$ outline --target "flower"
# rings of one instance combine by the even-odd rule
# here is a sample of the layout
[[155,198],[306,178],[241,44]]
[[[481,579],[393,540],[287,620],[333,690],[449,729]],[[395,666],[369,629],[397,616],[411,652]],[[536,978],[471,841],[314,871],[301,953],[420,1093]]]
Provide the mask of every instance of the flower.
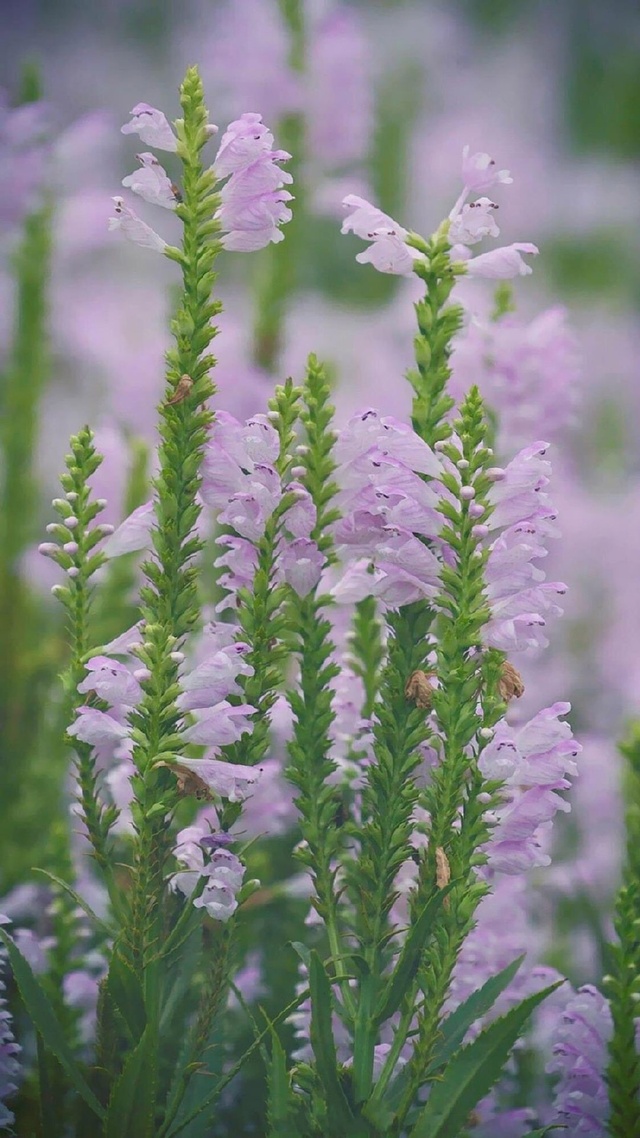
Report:
[[460,243],[466,245],[475,244],[487,236],[497,237],[500,232],[495,220],[494,213],[499,207],[488,198],[482,197],[475,201],[465,204],[451,221],[449,229],[449,239],[452,244]]
[[226,249],[234,251],[252,251],[283,240],[283,235],[279,227],[291,219],[292,213],[286,204],[293,197],[283,186],[292,182],[292,176],[281,169],[278,163],[291,157],[287,152],[273,149],[274,138],[259,114],[246,113],[230,124],[222,138],[212,169],[218,179],[229,178],[220,193],[221,204],[215,215],[223,230],[222,244]]
[[570,710],[569,703],[557,703],[540,712],[519,729],[511,728],[504,719],[496,725],[494,737],[481,753],[478,767],[486,779],[503,779],[502,803],[492,815],[485,816],[493,826],[490,840],[485,847],[489,868],[495,872],[514,875],[536,866],[549,865],[551,859],[543,850],[542,838],[551,825],[556,811],[569,811],[570,806],[557,792],[569,788],[571,784],[567,777],[578,774],[575,759],[582,749],[573,737],[569,724],[558,719]]
[[568,1135],[589,1135],[593,1138],[606,1138],[608,1131],[609,1104],[605,1073],[608,1060],[608,1045],[612,1032],[612,1018],[608,1001],[593,985],[585,985],[569,996],[558,1018],[554,1033],[553,1057],[546,1067],[547,1072],[561,1076],[553,1094],[557,1120],[564,1125]]
[[300,597],[306,596],[319,583],[325,559],[315,542],[303,537],[295,539],[286,545],[280,556],[280,568],[286,581]]
[[125,665],[106,656],[97,656],[90,659],[85,665],[88,673],[78,686],[78,691],[84,693],[95,692],[98,697],[105,700],[111,705],[120,705],[124,707],[134,707],[143,693],[139,683]]
[[149,501],[134,509],[102,546],[102,551],[107,558],[111,558],[148,548],[150,541],[150,535],[154,520],[154,501]]
[[163,168],[153,154],[146,152],[136,155],[142,168],[122,179],[122,185],[130,189],[148,202],[170,209],[175,210],[178,198],[178,192]]
[[374,243],[355,257],[359,263],[371,263],[378,271],[398,275],[411,275],[414,261],[421,258],[421,254],[415,249],[406,244],[407,231],[391,218],[359,196],[351,194],[343,198],[343,206],[354,211],[344,221],[341,228],[343,234],[353,232],[364,240],[370,240]]
[[129,241],[144,247],[163,253],[167,247],[167,243],[126,205],[121,197],[115,195],[112,199],[115,204],[114,209],[116,216],[109,218],[109,230],[120,230]]
[[470,153],[470,146],[466,145],[463,149],[462,160],[462,180],[466,190],[470,192],[479,192],[490,189],[497,184],[511,184],[513,180],[508,169],[498,170],[495,161],[486,153],[482,152]]
[[533,243],[513,243],[513,244],[495,249],[465,261],[466,271],[469,275],[501,280],[510,279],[519,275],[529,275],[533,270],[523,259],[520,253],[536,254],[540,251]]
[[164,113],[144,102],[140,102],[131,111],[132,120],[121,127],[121,133],[126,134],[137,134],[143,142],[158,149],[174,152],[177,150],[177,140]]

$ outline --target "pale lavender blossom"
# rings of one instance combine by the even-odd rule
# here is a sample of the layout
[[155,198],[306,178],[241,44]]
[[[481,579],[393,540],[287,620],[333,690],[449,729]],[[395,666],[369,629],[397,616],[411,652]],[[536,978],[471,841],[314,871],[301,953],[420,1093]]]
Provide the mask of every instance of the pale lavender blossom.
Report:
[[165,171],[153,154],[146,152],[136,155],[141,165],[140,169],[122,179],[122,186],[130,189],[144,200],[148,202],[168,209],[175,210],[178,199],[178,192]]
[[570,810],[570,804],[558,793],[569,788],[578,771],[575,759],[582,749],[573,737],[569,724],[559,718],[570,711],[569,703],[557,703],[540,712],[518,730],[502,720],[497,724],[493,738],[480,754],[479,767],[485,778],[503,780],[502,803],[495,811],[484,816],[492,825],[491,837],[485,848],[490,869],[497,873],[517,875],[533,867],[549,865],[551,860],[543,847],[543,840],[557,812]]
[[365,200],[351,193],[343,199],[343,206],[352,211],[342,224],[341,233],[346,234],[352,232],[362,239],[372,241],[371,245],[355,257],[359,263],[371,263],[380,272],[408,276],[412,274],[415,261],[423,256],[414,248],[406,244],[408,232],[390,217]]
[[[532,273],[532,269],[521,256],[522,253],[536,255],[539,251],[535,244],[527,242],[518,242],[507,246],[497,248],[464,261],[466,272],[471,276],[500,280],[512,279],[517,276],[524,276]],[[452,250],[452,258],[455,259],[454,250]]]
[[281,554],[279,565],[285,580],[300,597],[304,597],[314,589],[320,580],[325,560],[316,543],[308,538],[300,537],[286,544]]
[[465,204],[451,221],[448,234],[451,244],[473,245],[488,236],[497,237],[500,231],[494,216],[498,206],[488,198],[482,197],[475,201]]
[[292,181],[292,176],[280,168],[279,163],[291,157],[287,152],[273,149],[274,136],[263,123],[261,115],[254,113],[246,113],[230,124],[222,138],[212,169],[218,179],[228,178],[220,193],[221,204],[215,215],[223,230],[222,244],[226,249],[236,251],[252,251],[283,240],[280,226],[291,219],[292,214],[286,203],[293,197],[283,186]]
[[226,700],[222,700],[213,707],[198,711],[195,722],[182,733],[186,741],[208,746],[219,747],[237,742],[241,737],[252,730],[251,717],[255,712],[255,708],[247,704],[232,705]]
[[124,134],[137,134],[143,142],[158,149],[174,152],[177,150],[177,139],[164,113],[144,102],[136,104],[130,113],[132,117],[130,122],[123,125],[120,130]]
[[142,691],[140,684],[125,665],[107,656],[97,656],[92,658],[85,664],[88,674],[78,686],[78,691],[84,694],[94,692],[100,698],[106,700],[111,706],[134,707],[141,697]]
[[568,326],[566,310],[558,305],[543,311],[528,323],[510,312],[497,320],[472,320],[456,342],[452,356],[453,375],[449,388],[453,396],[460,399],[472,384],[477,384],[489,407],[498,414],[501,451],[509,453],[536,437],[555,437],[571,421],[576,402],[579,373],[577,344],[575,336]]
[[129,729],[110,714],[96,708],[83,706],[77,709],[77,718],[67,729],[67,734],[91,745],[110,744],[121,741],[127,738],[129,734]]
[[244,659],[250,650],[250,646],[243,642],[236,642],[219,649],[208,656],[195,668],[181,677],[181,693],[176,702],[182,710],[212,707],[232,694],[237,695],[242,691],[237,677],[253,675],[254,668]]
[[119,230],[127,239],[135,244],[163,253],[167,247],[167,243],[126,205],[122,197],[113,196],[115,217],[109,218],[109,230]]
[[150,544],[150,536],[155,517],[153,501],[148,501],[135,509],[121,524],[105,542],[101,550],[107,558],[117,557],[147,548]]
[[498,184],[511,184],[513,180],[510,175],[510,171],[505,169],[499,170],[489,154],[482,152],[471,153],[469,144],[463,148],[461,177],[465,188],[468,192],[481,192],[492,188]]
[[608,1045],[613,1030],[611,1013],[608,1002],[593,985],[586,985],[569,995],[558,1018],[553,1036],[553,1057],[546,1067],[548,1072],[560,1076],[553,1095],[556,1120],[565,1126],[567,1135],[587,1135],[593,1138],[606,1138],[608,1131],[609,1104],[605,1074],[608,1061]]
[[318,161],[327,168],[339,168],[365,159],[373,126],[373,89],[370,57],[361,22],[354,10],[337,6],[321,17],[309,35],[308,84],[306,92],[306,114],[309,136],[309,151],[314,162]]

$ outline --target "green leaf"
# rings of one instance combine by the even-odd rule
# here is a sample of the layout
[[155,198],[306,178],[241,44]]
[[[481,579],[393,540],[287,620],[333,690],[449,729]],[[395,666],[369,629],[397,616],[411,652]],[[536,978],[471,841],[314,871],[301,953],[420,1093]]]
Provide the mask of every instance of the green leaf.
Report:
[[155,1049],[155,1035],[148,1026],[137,1046],[127,1057],[123,1070],[114,1084],[108,1107],[105,1129],[105,1138],[151,1138],[152,1134],[154,1104],[156,1081],[154,1065]]
[[307,968],[307,970],[310,966],[310,950],[304,943],[296,941],[289,942],[291,946]]
[[311,1019],[310,1036],[319,1078],[325,1090],[327,1117],[331,1133],[338,1138],[345,1133],[349,1133],[353,1122],[353,1116],[338,1077],[337,1060],[332,1024],[333,1003],[330,982],[324,967],[317,952],[313,949],[310,960],[309,984],[311,999]]
[[522,1001],[502,1017],[483,1030],[472,1043],[457,1052],[447,1066],[442,1079],[433,1083],[428,1100],[410,1134],[410,1138],[457,1138],[474,1107],[489,1091],[498,1079],[511,1050],[533,1010],[564,981],[559,981]]
[[424,951],[429,941],[435,915],[445,899],[455,886],[456,882],[451,882],[432,897],[410,929],[393,972],[374,1012],[374,1019],[377,1024],[382,1024],[396,1012],[409,989],[418,971]]
[[55,883],[69,895],[74,901],[87,915],[106,939],[112,940],[115,934],[115,929],[99,917],[95,913],[83,898],[65,881],[46,869],[36,867],[35,872],[40,873],[47,877]]
[[298,1130],[293,1127],[290,1108],[290,1092],[285,1053],[275,1030],[271,1027],[272,1044],[271,1057],[268,1069],[268,1104],[269,1138],[299,1138]]
[[45,1046],[57,1059],[73,1086],[97,1117],[104,1121],[105,1115],[104,1109],[87,1084],[77,1064],[72,1051],[65,1038],[63,1030],[57,1019],[50,1002],[28,963],[20,952],[12,939],[4,930],[0,929],[0,935],[6,947],[14,977],[27,1010],[37,1031],[41,1036]]
[[117,949],[113,952],[106,982],[106,994],[119,1014],[129,1034],[132,1043],[135,1047],[143,1035],[147,1022],[143,993],[140,981],[132,968],[120,955]]
[[488,1012],[498,998],[515,976],[524,958],[524,954],[512,962],[500,972],[492,977],[457,1008],[440,1024],[441,1041],[434,1059],[427,1072],[429,1076],[445,1065],[461,1044],[470,1026]]
[[287,1018],[287,1016],[309,997],[309,991],[306,987],[298,996],[285,1007],[254,1041],[241,1057],[216,1085],[204,1101],[200,1102],[196,1108],[180,1119],[169,1128],[165,1125],[161,1129],[156,1138],[174,1138],[181,1133],[204,1111],[211,1107],[225,1088],[236,1076],[253,1053],[260,1047],[275,1025]]

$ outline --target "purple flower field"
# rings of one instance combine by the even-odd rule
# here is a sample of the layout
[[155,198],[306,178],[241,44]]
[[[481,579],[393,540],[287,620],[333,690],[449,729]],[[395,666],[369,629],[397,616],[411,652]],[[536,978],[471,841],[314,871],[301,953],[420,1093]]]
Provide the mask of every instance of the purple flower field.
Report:
[[24,1138],[237,1138],[507,1138],[551,1134],[640,1138],[640,538],[639,265],[640,19],[633,5],[518,0],[186,0],[181,4],[7,1],[0,45],[0,880],[0,1132]]

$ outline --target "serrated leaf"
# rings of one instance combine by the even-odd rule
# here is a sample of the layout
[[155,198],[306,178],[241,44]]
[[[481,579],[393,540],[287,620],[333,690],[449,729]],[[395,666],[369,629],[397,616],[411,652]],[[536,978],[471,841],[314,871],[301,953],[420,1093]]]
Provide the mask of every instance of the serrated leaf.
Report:
[[156,1082],[155,1063],[155,1040],[150,1027],[147,1027],[134,1050],[127,1057],[123,1070],[114,1084],[108,1107],[104,1134],[104,1138],[152,1138],[153,1114]]
[[407,935],[394,970],[374,1012],[374,1021],[379,1024],[386,1022],[397,1010],[417,973],[424,950],[427,944],[434,917],[445,899],[455,886],[456,882],[451,882],[432,897]]
[[441,1079],[432,1084],[429,1098],[410,1134],[410,1138],[456,1138],[475,1106],[490,1090],[498,1079],[512,1048],[533,1010],[564,981],[560,981],[521,1001],[505,1015],[488,1026],[468,1045],[460,1049],[449,1062]]
[[311,1015],[310,1036],[318,1075],[325,1091],[327,1118],[331,1134],[339,1138],[345,1133],[349,1133],[353,1122],[353,1116],[338,1077],[336,1048],[333,1035],[332,1018],[333,1006],[330,982],[317,952],[313,950],[310,957],[309,986],[311,998]]
[[127,1030],[134,1047],[142,1037],[147,1023],[143,992],[139,978],[131,967],[119,954],[117,950],[113,952],[106,981],[106,995],[112,1002]]
[[445,1065],[461,1044],[470,1026],[489,1011],[498,998],[515,976],[524,958],[522,954],[496,975],[489,978],[481,988],[473,992],[471,996],[456,1008],[440,1025],[441,1041],[434,1059],[427,1072],[430,1075]]
[[37,1031],[41,1036],[45,1046],[57,1059],[73,1086],[97,1117],[104,1121],[105,1110],[88,1086],[69,1046],[50,1002],[30,966],[17,947],[12,939],[4,930],[0,928],[0,935],[6,947],[14,977],[27,1010]]
[[290,1108],[290,1092],[285,1053],[275,1030],[271,1028],[272,1045],[270,1062],[268,1069],[268,1106],[269,1138],[298,1138],[298,1132],[293,1127]]

